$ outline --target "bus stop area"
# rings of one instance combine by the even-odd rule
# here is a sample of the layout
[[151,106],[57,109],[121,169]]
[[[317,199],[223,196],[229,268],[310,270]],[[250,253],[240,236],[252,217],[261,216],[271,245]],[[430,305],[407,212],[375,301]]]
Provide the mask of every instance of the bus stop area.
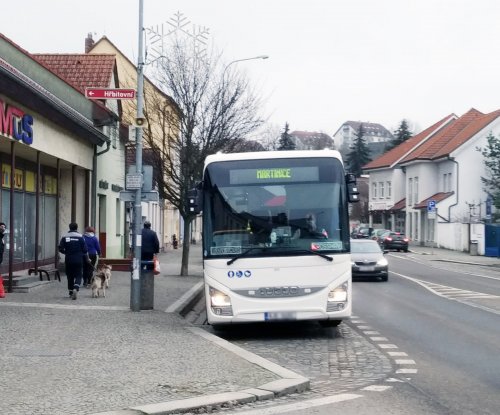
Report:
[[[0,343],[2,351],[0,355],[0,387],[3,391],[0,403],[0,413],[19,414],[93,414],[122,415],[197,412],[197,408],[214,408],[276,397],[305,390],[314,374],[314,366],[309,372],[291,371],[292,366],[276,364],[231,344],[184,320],[179,314],[202,289],[201,245],[191,245],[189,276],[179,277],[182,249],[170,249],[159,255],[162,273],[154,278],[154,310],[130,311],[130,273],[113,271],[106,298],[92,298],[90,289],[81,288],[77,301],[72,301],[67,295],[66,276],[62,274],[62,282],[53,281],[27,293],[8,293],[0,302]],[[368,354],[378,361],[370,368],[366,368],[366,362],[362,362],[364,383],[383,378],[391,372],[391,366],[362,336],[357,335],[352,342],[348,337],[342,340],[343,352],[350,360]],[[468,253],[414,246],[409,249],[423,261],[441,262],[470,263],[497,268],[500,264],[497,258],[471,257]],[[348,325],[344,330],[354,333]]]
[[1,327],[0,387],[3,392],[0,402],[0,413],[19,414],[82,414],[105,413],[113,414],[172,413],[203,407],[248,402],[303,390],[308,387],[308,379],[233,346],[184,320],[179,313],[202,288],[201,246],[192,245],[188,276],[179,277],[182,249],[170,250],[160,254],[161,274],[154,277],[154,310],[130,311],[130,272],[113,272],[105,298],[92,298],[90,289],[82,288],[76,301],[71,300],[68,296],[65,274],[61,275],[61,282],[52,281],[26,293],[8,293],[0,302]]

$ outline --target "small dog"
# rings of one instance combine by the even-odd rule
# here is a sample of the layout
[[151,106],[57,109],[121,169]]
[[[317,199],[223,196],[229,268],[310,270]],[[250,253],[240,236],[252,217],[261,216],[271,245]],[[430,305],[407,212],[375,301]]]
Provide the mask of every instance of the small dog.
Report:
[[99,266],[95,274],[92,278],[91,289],[92,287],[92,297],[96,298],[101,296],[101,293],[104,298],[106,297],[106,288],[109,288],[109,283],[111,276],[111,272],[112,266],[103,264]]

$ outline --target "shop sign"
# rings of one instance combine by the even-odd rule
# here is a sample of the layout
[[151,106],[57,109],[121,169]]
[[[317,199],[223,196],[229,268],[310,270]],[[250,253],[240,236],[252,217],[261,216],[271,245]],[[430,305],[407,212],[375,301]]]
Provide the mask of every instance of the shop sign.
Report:
[[1,100],[0,101],[0,134],[5,135],[29,145],[33,144],[33,118],[31,114],[26,114],[23,110],[8,104]]

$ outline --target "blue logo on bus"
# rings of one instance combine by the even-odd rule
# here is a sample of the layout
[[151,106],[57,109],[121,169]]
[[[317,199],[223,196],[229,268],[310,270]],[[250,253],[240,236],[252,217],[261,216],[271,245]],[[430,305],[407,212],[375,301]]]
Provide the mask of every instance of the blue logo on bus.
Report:
[[243,270],[239,270],[233,271],[235,270],[231,270],[227,272],[227,276],[230,278],[234,278],[235,277],[240,278],[244,277],[249,278],[251,277],[252,273],[250,270],[246,270],[242,271]]

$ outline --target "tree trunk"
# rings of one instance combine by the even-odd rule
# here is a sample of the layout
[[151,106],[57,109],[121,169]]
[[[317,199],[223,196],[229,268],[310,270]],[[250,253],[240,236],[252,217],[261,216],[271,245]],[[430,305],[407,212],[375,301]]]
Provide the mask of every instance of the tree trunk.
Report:
[[190,228],[191,220],[187,218],[184,218],[184,230],[183,247],[181,269],[180,275],[185,276],[189,275],[188,273],[189,255],[191,240]]

